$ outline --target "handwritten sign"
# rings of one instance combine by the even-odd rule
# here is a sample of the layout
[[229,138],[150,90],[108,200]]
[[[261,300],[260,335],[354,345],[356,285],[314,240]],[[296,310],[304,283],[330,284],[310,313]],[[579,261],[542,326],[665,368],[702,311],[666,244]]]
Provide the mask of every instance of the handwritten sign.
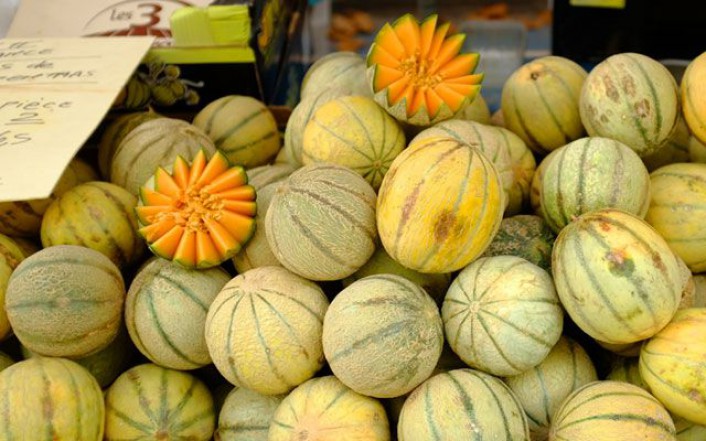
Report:
[[99,37],[93,38],[23,39],[0,39],[0,201],[33,199],[48,197],[67,164],[90,136],[109,109],[113,101],[151,45],[154,37],[110,38]]

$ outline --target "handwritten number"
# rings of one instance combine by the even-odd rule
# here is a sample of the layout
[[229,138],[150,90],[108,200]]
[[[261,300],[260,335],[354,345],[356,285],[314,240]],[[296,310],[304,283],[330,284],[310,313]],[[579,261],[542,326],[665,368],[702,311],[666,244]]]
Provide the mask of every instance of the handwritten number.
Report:
[[35,112],[22,112],[19,116],[11,119],[4,125],[26,125],[30,124],[34,125],[38,125],[45,124],[43,120],[39,118],[39,113]]
[[151,8],[151,11],[145,13],[141,15],[144,17],[149,17],[150,21],[144,27],[151,27],[157,24],[161,21],[159,14],[162,10],[162,6],[158,4],[152,3],[145,3],[138,6],[140,8],[144,7]]

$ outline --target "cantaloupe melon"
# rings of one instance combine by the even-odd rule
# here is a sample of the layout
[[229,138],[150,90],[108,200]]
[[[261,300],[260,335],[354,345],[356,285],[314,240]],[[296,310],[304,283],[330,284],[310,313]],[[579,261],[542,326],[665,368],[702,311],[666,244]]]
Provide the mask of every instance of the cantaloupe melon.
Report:
[[99,141],[98,148],[98,165],[101,176],[109,181],[111,165],[113,155],[124,137],[135,128],[144,122],[161,117],[162,116],[150,110],[149,111],[128,113],[120,116],[111,121],[105,128]]
[[274,396],[263,395],[244,388],[235,388],[227,396],[218,416],[218,425],[214,437],[215,441],[267,441],[270,424],[276,410],[284,398],[284,395]]
[[532,180],[537,167],[537,162],[532,152],[526,145],[522,139],[509,130],[499,127],[494,127],[510,154],[511,165],[513,170],[514,176],[513,185],[510,190],[508,204],[505,211],[505,216],[510,216],[521,213],[529,204],[530,192]]
[[502,220],[499,230],[482,256],[487,257],[507,255],[520,257],[529,261],[547,271],[551,271],[551,257],[553,245],[556,236],[541,217],[533,215],[516,215]]
[[560,148],[551,152],[543,158],[542,158],[537,167],[531,181],[529,198],[531,210],[532,213],[544,218],[543,209],[541,198],[541,191],[543,184],[544,175],[551,161],[559,152],[562,149]]
[[326,55],[318,59],[310,66],[302,80],[300,91],[302,101],[314,96],[320,95],[323,91],[331,89],[347,90],[349,95],[373,96],[366,78],[366,66],[365,61],[358,53],[347,51],[338,51]]
[[683,106],[684,115],[690,130],[699,141],[706,144],[706,104],[704,104],[703,97],[706,93],[706,51],[692,60],[684,73],[681,84],[681,95]]
[[0,233],[0,339],[4,339],[11,334],[11,327],[5,309],[5,296],[8,283],[11,275],[14,270],[25,257],[24,253],[13,239]]
[[680,417],[672,416],[675,424],[677,441],[701,441],[706,439],[706,425],[701,425],[693,423]]
[[454,116],[458,119],[473,121],[483,124],[490,125],[491,123],[491,114],[487,103],[481,94],[479,93],[464,109]]
[[684,117],[679,112],[676,126],[666,142],[653,153],[642,158],[649,172],[656,170],[661,167],[673,163],[690,162],[690,154],[689,150],[692,137],[686,124]]

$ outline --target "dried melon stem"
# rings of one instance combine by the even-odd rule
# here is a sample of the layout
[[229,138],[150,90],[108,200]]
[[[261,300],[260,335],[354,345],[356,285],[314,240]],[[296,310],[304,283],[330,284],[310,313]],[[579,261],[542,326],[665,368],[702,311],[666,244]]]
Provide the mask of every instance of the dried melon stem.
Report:
[[218,221],[222,216],[225,204],[222,198],[207,191],[200,185],[192,185],[180,194],[174,203],[174,211],[166,211],[157,213],[147,217],[149,223],[157,223],[169,219],[173,220],[178,225],[184,227],[186,231],[195,231],[208,232],[205,222],[206,217]]

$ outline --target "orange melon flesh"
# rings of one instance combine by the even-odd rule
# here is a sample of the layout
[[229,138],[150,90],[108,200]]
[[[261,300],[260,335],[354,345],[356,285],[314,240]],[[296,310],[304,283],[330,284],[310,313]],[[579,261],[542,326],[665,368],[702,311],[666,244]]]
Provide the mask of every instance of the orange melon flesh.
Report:
[[208,161],[205,152],[201,150],[190,164],[179,156],[175,161],[172,174],[159,167],[154,175],[153,188],[147,185],[140,189],[140,204],[135,210],[142,227],[138,230],[155,254],[187,268],[207,268],[219,265],[237,253],[253,234],[255,226],[254,217],[257,211],[255,189],[247,183],[247,176],[242,166],[231,166],[226,157],[219,151]]
[[482,75],[472,75],[479,58],[478,54],[460,54],[465,38],[465,34],[458,34],[447,37],[449,27],[448,23],[437,26],[437,16],[433,15],[424,20],[420,25],[412,15],[406,14],[391,25],[386,24],[376,37],[367,60],[368,67],[375,66],[375,72],[372,82],[374,93],[386,91],[388,104],[394,106],[404,101],[407,117],[411,118],[423,109],[433,120],[444,104],[450,108],[452,112],[457,112],[478,93]]

